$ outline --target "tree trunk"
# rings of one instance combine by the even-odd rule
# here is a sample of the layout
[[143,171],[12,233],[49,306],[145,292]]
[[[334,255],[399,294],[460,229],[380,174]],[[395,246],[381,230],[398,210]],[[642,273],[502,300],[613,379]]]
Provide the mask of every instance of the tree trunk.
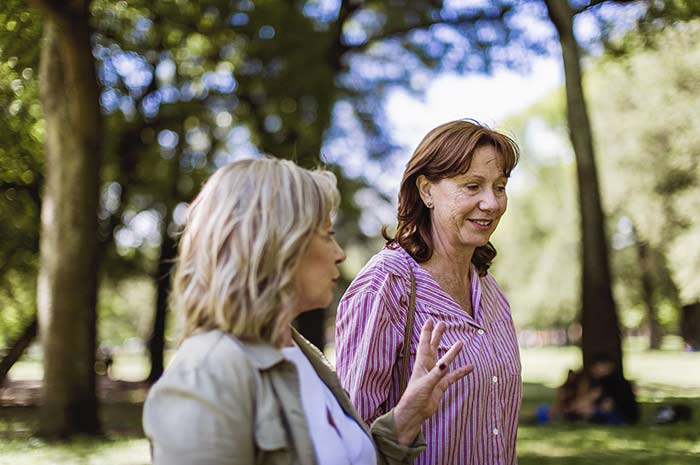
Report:
[[10,349],[0,362],[0,386],[2,386],[12,366],[16,363],[33,340],[37,333],[37,318],[35,317],[24,329],[18,338],[10,345]]
[[48,437],[67,437],[76,433],[99,434],[94,368],[96,336],[97,252],[97,211],[99,191],[99,173],[101,122],[95,67],[90,45],[88,2],[47,3],[36,0],[35,4],[44,11],[44,31],[40,71],[41,96],[46,124],[46,181],[41,214],[40,266],[38,281],[38,311],[40,335],[44,356],[44,401],[40,423],[41,432]]
[[681,316],[680,331],[681,335],[688,347],[695,351],[700,351],[700,302],[695,302],[695,303],[684,305],[681,310]]
[[594,363],[603,361],[614,364],[616,372],[623,373],[621,339],[615,303],[613,298],[604,218],[595,163],[593,139],[582,86],[579,48],[573,32],[573,12],[567,0],[545,0],[549,16],[557,29],[562,50],[567,104],[567,121],[577,164],[582,237],[582,309],[581,313],[582,329],[582,348],[584,369],[589,370]]
[[175,240],[171,238],[167,231],[167,227],[163,227],[160,257],[157,273],[155,280],[157,284],[157,291],[156,308],[151,336],[148,343],[151,365],[151,370],[148,376],[147,381],[151,384],[155,383],[163,373],[164,369],[164,355],[166,322],[168,303],[168,299],[171,288],[170,272],[172,268],[177,249]]
[[641,275],[641,285],[649,335],[649,349],[658,351],[661,347],[661,343],[663,335],[662,329],[658,319],[656,308],[654,301],[654,269],[652,253],[647,242],[637,238],[636,243]]

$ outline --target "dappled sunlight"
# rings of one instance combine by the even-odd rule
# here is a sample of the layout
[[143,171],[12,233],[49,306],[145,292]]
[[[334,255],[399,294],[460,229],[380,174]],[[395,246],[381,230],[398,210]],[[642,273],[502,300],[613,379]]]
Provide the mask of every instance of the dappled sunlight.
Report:
[[[634,426],[608,426],[577,424],[576,425],[557,423],[545,426],[521,425],[518,440],[518,449],[519,463],[526,464],[549,463],[546,459],[557,458],[562,460],[552,463],[567,464],[596,464],[619,463],[630,464],[635,463],[652,465],[693,463],[698,460],[698,422],[661,426],[653,425],[652,418],[642,418],[641,424]],[[700,402],[695,401],[694,405],[696,412],[700,407]]]

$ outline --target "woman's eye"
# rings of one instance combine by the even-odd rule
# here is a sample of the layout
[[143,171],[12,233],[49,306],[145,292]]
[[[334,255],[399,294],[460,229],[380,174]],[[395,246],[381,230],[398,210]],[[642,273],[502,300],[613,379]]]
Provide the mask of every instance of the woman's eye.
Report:
[[495,189],[497,192],[504,193],[506,192],[506,186],[504,185],[502,186],[496,186]]
[[472,191],[476,191],[479,189],[479,185],[477,184],[466,184],[465,186],[467,190]]

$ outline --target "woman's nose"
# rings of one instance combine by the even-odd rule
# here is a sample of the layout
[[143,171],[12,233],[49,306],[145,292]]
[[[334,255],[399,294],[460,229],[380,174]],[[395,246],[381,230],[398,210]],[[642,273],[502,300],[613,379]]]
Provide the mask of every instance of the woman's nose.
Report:
[[336,254],[336,263],[338,264],[343,262],[346,258],[344,251],[340,246],[336,244],[336,249],[337,247]]
[[482,198],[479,203],[479,208],[484,211],[493,211],[498,209],[498,200],[495,194],[492,190],[485,190]]

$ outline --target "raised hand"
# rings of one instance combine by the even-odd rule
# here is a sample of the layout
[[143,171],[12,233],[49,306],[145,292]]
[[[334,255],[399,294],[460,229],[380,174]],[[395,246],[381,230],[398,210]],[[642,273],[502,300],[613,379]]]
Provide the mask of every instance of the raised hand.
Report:
[[473,365],[469,365],[450,370],[450,365],[462,348],[462,342],[455,343],[442,358],[438,360],[438,346],[447,326],[442,322],[434,323],[429,319],[422,327],[415,361],[412,374],[405,391],[394,410],[394,416],[398,439],[401,444],[407,445],[412,443],[420,430],[422,422],[433,415],[437,409],[444,393],[450,385],[473,371]]

